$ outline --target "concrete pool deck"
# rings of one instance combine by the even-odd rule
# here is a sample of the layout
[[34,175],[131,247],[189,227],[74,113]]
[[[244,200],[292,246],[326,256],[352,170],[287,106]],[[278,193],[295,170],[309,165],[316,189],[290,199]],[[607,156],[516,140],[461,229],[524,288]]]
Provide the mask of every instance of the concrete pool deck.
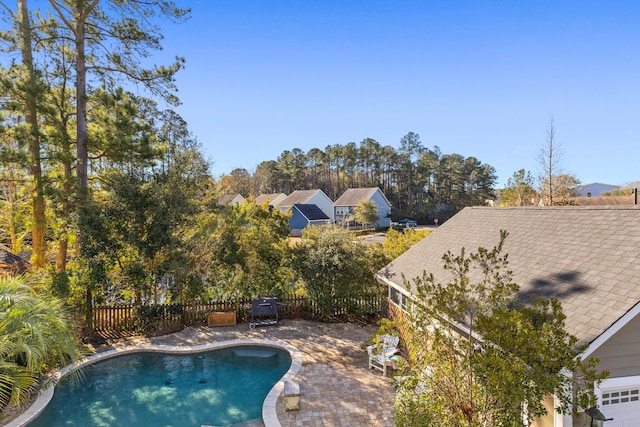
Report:
[[177,333],[151,338],[135,337],[118,340],[100,351],[126,351],[136,348],[173,346],[181,348],[207,346],[213,343],[240,340],[263,340],[276,342],[295,347],[298,351],[302,361],[294,379],[300,382],[300,411],[285,411],[282,389],[266,397],[264,414],[266,426],[351,426],[355,427],[374,426],[393,426],[395,392],[389,378],[383,377],[379,371],[368,370],[366,353],[362,345],[376,330],[376,326],[341,323],[319,323],[302,320],[282,320],[278,325],[249,329],[248,323],[231,326],[211,328],[207,327],[191,327]]

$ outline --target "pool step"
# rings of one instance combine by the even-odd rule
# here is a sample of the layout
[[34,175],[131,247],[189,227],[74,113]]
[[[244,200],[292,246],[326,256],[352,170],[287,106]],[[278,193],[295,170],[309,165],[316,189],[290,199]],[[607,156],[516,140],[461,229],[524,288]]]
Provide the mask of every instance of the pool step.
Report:
[[284,395],[285,411],[296,411],[300,409],[300,385],[299,381],[295,380],[289,380],[284,382]]

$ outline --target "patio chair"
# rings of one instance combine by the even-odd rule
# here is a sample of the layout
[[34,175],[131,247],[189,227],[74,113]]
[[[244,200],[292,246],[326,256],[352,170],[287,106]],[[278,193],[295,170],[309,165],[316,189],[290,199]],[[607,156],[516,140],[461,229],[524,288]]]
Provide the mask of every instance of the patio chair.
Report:
[[382,371],[386,377],[388,367],[393,367],[394,363],[391,358],[393,356],[398,352],[399,337],[391,335],[383,335],[381,339],[380,343],[376,345],[371,345],[366,348],[369,356],[369,369],[377,369]]
[[276,325],[279,319],[278,312],[278,306],[276,298],[259,298],[252,301],[250,329],[254,329],[257,326]]

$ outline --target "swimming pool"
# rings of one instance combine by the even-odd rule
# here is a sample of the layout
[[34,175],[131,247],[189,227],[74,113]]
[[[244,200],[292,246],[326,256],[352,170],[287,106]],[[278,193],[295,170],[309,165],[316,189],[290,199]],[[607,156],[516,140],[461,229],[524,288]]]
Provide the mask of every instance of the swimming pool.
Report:
[[[114,425],[143,426],[174,426],[227,425],[255,419],[263,418],[266,425],[279,425],[275,416],[275,402],[281,390],[273,384],[281,384],[284,377],[292,377],[300,366],[299,358],[290,351],[270,345],[226,345],[211,351],[181,354],[158,353],[138,352],[101,361],[86,369],[86,378],[79,383],[63,379],[58,385],[51,401],[37,418],[27,424],[32,427],[51,426],[110,426]],[[267,409],[266,396],[272,407]]]

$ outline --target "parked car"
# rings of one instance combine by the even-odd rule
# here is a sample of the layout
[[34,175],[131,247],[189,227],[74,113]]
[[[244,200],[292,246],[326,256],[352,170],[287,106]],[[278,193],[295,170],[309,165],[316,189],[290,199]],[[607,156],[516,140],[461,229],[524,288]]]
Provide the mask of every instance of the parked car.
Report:
[[417,226],[417,222],[411,219],[406,218],[399,221],[398,220],[398,225],[399,225],[403,228],[414,228]]

